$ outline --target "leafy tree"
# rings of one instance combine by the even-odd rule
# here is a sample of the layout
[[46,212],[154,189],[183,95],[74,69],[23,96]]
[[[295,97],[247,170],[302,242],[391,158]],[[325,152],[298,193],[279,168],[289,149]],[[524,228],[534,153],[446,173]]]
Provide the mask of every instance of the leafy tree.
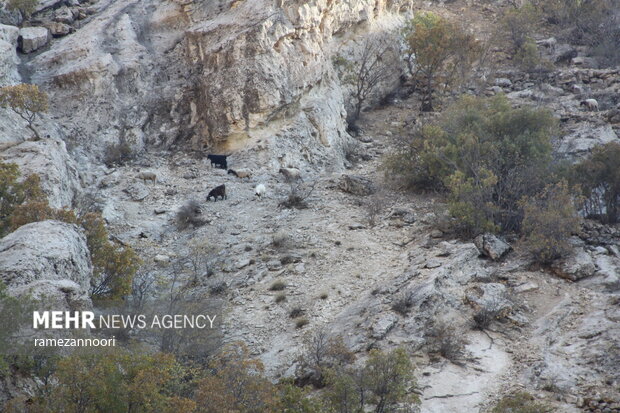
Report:
[[540,16],[537,8],[526,2],[523,6],[515,8],[511,8],[502,15],[501,25],[508,40],[511,44],[513,55],[517,53],[531,38],[533,32],[537,26]]
[[163,354],[147,354],[131,353],[124,350],[116,350],[111,352],[75,353],[58,361],[54,376],[55,380],[51,391],[47,397],[39,396],[30,401],[30,411],[60,411],[70,413],[124,413],[128,412],[143,413],[158,412],[175,413],[181,411],[192,411],[195,405],[191,400],[170,393],[169,388],[182,370],[172,356]]
[[79,219],[80,225],[84,228],[94,270],[91,293],[93,297],[104,299],[119,299],[131,292],[132,282],[140,264],[139,258],[131,247],[121,247],[110,242],[108,232],[105,226],[103,218],[100,213],[88,213]]
[[320,399],[313,399],[309,397],[309,390],[305,388],[300,388],[288,382],[278,384],[279,400],[277,410],[278,413],[326,413],[331,412]]
[[30,84],[19,84],[14,86],[7,86],[0,88],[0,107],[8,107],[12,110],[27,122],[27,127],[34,133],[36,141],[40,139],[39,134],[33,125],[36,118],[39,113],[48,111],[48,99],[47,94],[39,89],[38,86]]
[[355,413],[367,411],[378,413],[397,412],[400,404],[418,404],[418,397],[411,394],[410,389],[416,386],[413,376],[413,367],[405,349],[399,348],[387,353],[383,353],[377,350],[372,350],[365,366],[358,368],[346,368],[338,370],[332,370],[329,375],[326,397],[333,409],[339,413]]
[[448,192],[450,211],[459,220],[459,228],[465,235],[476,235],[483,231],[518,230],[522,217],[518,202],[523,196],[538,193],[554,176],[551,155],[550,136],[554,129],[555,121],[549,111],[531,107],[512,108],[505,96],[498,95],[490,98],[463,97],[448,108],[435,123],[423,126],[389,158],[386,164],[388,172],[404,177],[411,186],[417,189],[432,189]]
[[395,46],[385,37],[372,37],[365,40],[362,46],[361,55],[349,59],[339,54],[333,61],[342,81],[352,87],[353,108],[353,112],[349,117],[349,123],[353,124],[359,119],[361,111],[366,101],[375,93],[378,86],[383,83],[396,78],[398,74],[397,53]]
[[[533,71],[542,67],[543,60],[542,60],[537,46],[532,36],[535,29],[539,26],[540,14],[540,10],[531,3],[525,3],[524,5],[507,10],[502,17],[500,26],[502,30],[503,38],[510,44],[510,52],[513,57],[515,62],[523,69],[527,71]],[[546,64],[551,64],[547,61]]]
[[19,206],[27,202],[41,202],[46,198],[40,187],[40,178],[36,175],[31,175],[21,182],[19,182],[20,173],[16,164],[0,162],[0,237],[4,236],[8,231],[16,228],[13,222],[15,213]]
[[247,347],[241,344],[237,343],[225,347],[221,354],[213,361],[210,367],[213,373],[199,382],[195,397],[197,404],[197,413],[265,413],[275,411],[278,401],[276,387],[262,376],[264,369],[263,365],[258,361],[250,359]]
[[303,354],[298,361],[298,377],[297,382],[302,384],[309,383],[319,388],[325,386],[325,375],[329,369],[338,369],[354,361],[354,355],[345,345],[341,336],[330,336],[325,329],[319,329],[314,333],[306,337],[304,341],[304,349]]
[[457,25],[442,17],[431,12],[418,13],[406,27],[403,33],[406,46],[407,63],[411,74],[421,86],[423,95],[422,111],[433,111],[433,97],[438,87],[443,86],[444,89],[455,81],[458,73],[466,73],[480,55],[481,48],[474,36],[466,32]]
[[548,263],[564,255],[570,251],[568,240],[571,234],[578,232],[580,222],[575,205],[566,182],[560,182],[554,185],[549,185],[540,193],[535,196],[524,198],[521,202],[524,212],[522,231],[526,247],[540,263]]
[[617,223],[620,219],[620,144],[615,142],[610,143],[594,148],[591,155],[586,159],[575,165],[572,175],[572,181],[580,186],[585,197],[585,212],[590,216],[598,217],[605,223]]

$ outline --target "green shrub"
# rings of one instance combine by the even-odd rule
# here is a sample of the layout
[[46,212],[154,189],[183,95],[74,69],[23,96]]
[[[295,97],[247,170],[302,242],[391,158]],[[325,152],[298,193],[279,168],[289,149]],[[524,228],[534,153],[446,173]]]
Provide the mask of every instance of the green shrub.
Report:
[[420,190],[436,190],[448,192],[449,198],[449,209],[458,222],[458,228],[464,235],[476,235],[482,232],[519,230],[522,214],[518,202],[522,197],[539,192],[547,183],[555,178],[551,157],[550,137],[554,129],[555,121],[549,111],[531,107],[512,108],[505,96],[500,95],[489,98],[463,97],[445,110],[435,123],[425,125],[392,155],[388,157],[385,165],[387,173],[403,177],[412,188]]
[[289,313],[290,318],[297,318],[302,316],[306,313],[305,312],[302,308],[297,306],[297,307],[292,308],[290,312]]
[[295,325],[297,329],[300,329],[309,324],[309,320],[306,318],[300,318],[296,320]]
[[506,396],[499,401],[497,405],[493,408],[492,413],[545,413],[553,411],[553,409],[546,405],[537,403],[534,397],[528,393],[524,392],[519,392]]
[[573,169],[571,179],[572,183],[579,184],[585,198],[584,209],[588,216],[597,217],[605,223],[617,223],[620,219],[620,144],[615,142],[610,143],[597,147],[593,150],[591,156],[577,164]]
[[281,291],[285,289],[286,287],[286,283],[282,281],[276,281],[270,286],[270,290],[273,291]]
[[580,220],[567,184],[564,181],[547,187],[539,195],[524,198],[521,203],[524,211],[524,216],[522,226],[523,241],[526,248],[538,262],[545,264],[565,255],[570,251],[569,237],[572,233],[576,233],[579,229]]
[[8,0],[6,2],[8,10],[19,10],[22,14],[26,18],[30,16],[35,10],[39,0]]
[[515,62],[524,70],[530,72],[534,71],[541,67],[542,61],[538,48],[536,44],[532,39],[528,39],[524,44],[522,44],[516,52],[514,58]]
[[202,217],[202,211],[199,202],[195,200],[188,200],[185,204],[180,207],[176,214],[175,219],[176,225],[178,229],[185,229],[191,226],[197,227],[205,224],[205,221]]

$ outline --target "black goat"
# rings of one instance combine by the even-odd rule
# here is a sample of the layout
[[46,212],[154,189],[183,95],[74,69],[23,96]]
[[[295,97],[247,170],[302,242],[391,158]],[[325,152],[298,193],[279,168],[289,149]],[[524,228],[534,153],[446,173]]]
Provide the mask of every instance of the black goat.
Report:
[[228,169],[227,174],[231,174],[235,176],[236,177],[238,177],[238,173],[237,175],[236,171],[232,170],[233,169]]
[[209,201],[212,196],[214,200],[215,203],[220,196],[222,200],[227,199],[225,185],[223,184],[216,187],[210,191],[207,197],[207,201]]
[[216,155],[210,154],[206,157],[211,161],[211,165],[223,169],[228,169],[227,166],[227,156],[229,155]]

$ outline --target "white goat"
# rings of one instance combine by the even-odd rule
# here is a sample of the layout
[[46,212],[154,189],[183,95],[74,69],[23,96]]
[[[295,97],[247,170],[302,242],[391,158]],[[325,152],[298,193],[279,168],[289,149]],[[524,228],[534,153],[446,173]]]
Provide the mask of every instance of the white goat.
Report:
[[586,99],[580,103],[580,106],[585,106],[586,110],[591,111],[599,111],[599,105],[596,99]]
[[156,183],[156,173],[144,171],[137,174],[137,178],[141,179],[145,182],[148,180],[153,181],[151,182]]
[[264,184],[258,184],[255,188],[255,195],[262,199],[262,198],[266,193],[266,188]]

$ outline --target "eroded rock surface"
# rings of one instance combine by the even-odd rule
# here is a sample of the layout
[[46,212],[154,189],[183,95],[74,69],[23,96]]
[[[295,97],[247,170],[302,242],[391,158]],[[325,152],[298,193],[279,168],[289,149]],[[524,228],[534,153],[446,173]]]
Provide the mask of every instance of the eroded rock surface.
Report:
[[0,279],[8,288],[9,294],[20,295],[28,294],[36,298],[45,298],[53,300],[53,304],[69,309],[79,309],[90,306],[89,292],[92,274],[92,267],[85,237],[77,226],[55,221],[44,221],[24,225],[0,240]]

